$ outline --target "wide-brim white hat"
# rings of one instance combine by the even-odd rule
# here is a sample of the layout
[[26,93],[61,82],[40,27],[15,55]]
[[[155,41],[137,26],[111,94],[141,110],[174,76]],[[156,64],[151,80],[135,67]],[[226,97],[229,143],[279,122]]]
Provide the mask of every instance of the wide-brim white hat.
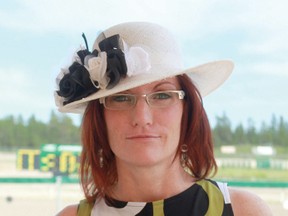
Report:
[[[207,95],[218,87],[228,78],[232,71],[234,66],[233,62],[229,60],[223,60],[210,62],[186,69],[184,68],[179,47],[172,34],[166,29],[156,24],[143,22],[130,22],[120,24],[112,27],[104,31],[99,35],[94,44],[93,50],[100,50],[99,44],[103,38],[108,38],[115,35],[119,35],[121,40],[124,44],[123,49],[127,65],[129,76],[122,77],[117,84],[112,87],[100,88],[96,90],[96,92],[69,103],[64,103],[65,99],[58,94],[59,88],[55,93],[56,104],[60,112],[73,113],[83,113],[89,101],[93,100],[133,88],[156,81],[182,74],[187,74],[198,89],[202,97]],[[56,81],[59,86],[59,80],[63,77],[63,73]],[[139,69],[138,64],[144,64]],[[95,69],[93,73],[98,73]],[[136,70],[142,70],[140,72]]]

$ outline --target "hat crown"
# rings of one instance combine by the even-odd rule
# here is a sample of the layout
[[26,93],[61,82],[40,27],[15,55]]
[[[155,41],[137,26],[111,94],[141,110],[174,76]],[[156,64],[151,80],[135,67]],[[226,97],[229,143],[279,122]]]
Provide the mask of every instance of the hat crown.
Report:
[[93,45],[93,49],[99,50],[99,43],[103,38],[103,34],[107,38],[114,35],[119,34],[120,36],[125,42],[129,47],[136,46],[143,48],[148,54],[150,58],[152,68],[157,65],[165,68],[178,69],[183,69],[183,62],[182,62],[180,49],[174,37],[169,30],[159,25],[151,23],[143,22],[129,22],[116,25],[102,32],[104,33],[100,34]]

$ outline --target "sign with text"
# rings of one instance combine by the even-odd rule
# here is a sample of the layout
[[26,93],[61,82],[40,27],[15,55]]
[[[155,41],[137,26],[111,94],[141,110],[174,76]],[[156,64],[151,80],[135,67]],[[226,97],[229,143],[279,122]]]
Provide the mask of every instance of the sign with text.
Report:
[[79,168],[79,164],[81,151],[82,150],[81,146],[75,145],[71,145],[49,144],[44,144],[41,146],[40,155],[40,170],[45,172],[50,171],[57,175],[60,174],[68,174],[77,173]]
[[32,149],[19,149],[17,153],[17,169],[22,170],[40,170],[44,172],[52,172],[56,175],[66,175],[70,174],[77,173],[79,168],[80,156],[82,149],[81,145],[73,145],[51,144],[42,144],[40,150]]
[[17,169],[22,170],[39,170],[39,164],[40,150],[30,149],[19,149],[17,153],[17,163],[16,165]]

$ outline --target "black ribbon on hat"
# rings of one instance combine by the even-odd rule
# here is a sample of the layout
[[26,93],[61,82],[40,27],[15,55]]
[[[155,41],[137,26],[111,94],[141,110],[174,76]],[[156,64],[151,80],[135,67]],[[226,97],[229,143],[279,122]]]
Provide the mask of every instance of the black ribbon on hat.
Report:
[[[84,65],[84,60],[87,55],[91,55],[97,57],[99,53],[99,51],[95,49],[92,53],[88,50],[88,44],[86,38],[84,34],[82,34],[86,45],[86,49],[77,52],[82,64],[78,62],[73,62],[69,69],[69,73],[65,74],[63,78],[60,81],[59,85],[59,89],[57,92],[58,95],[65,98],[63,105],[79,100],[88,96],[100,90],[94,86],[99,86],[97,81],[93,81],[91,80],[89,72]],[[119,35],[113,35],[113,36],[106,38],[99,43],[99,47],[101,51],[107,53],[107,65],[106,76],[109,77],[109,81],[107,89],[111,89],[120,81],[121,77],[125,77],[127,73],[127,67],[124,53],[121,48],[120,37]]]
[[103,40],[99,43],[99,47],[101,51],[105,51],[107,54],[107,75],[110,79],[110,81],[107,87],[107,89],[111,89],[112,88],[119,82],[121,77],[125,77],[127,73],[127,67],[125,59],[125,55],[120,46],[121,42],[120,40],[120,36],[118,34],[107,38]]

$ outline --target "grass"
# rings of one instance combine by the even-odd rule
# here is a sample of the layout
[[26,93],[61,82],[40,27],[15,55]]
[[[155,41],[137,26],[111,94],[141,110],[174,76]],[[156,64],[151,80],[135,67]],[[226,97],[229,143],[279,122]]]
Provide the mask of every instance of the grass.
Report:
[[233,180],[252,181],[263,181],[284,182],[288,182],[288,171],[286,170],[282,170],[262,169],[257,169],[237,168],[218,168],[218,171],[215,177],[217,179]]
[[[228,167],[219,167],[217,173],[215,177],[217,179],[233,180],[246,181],[259,181],[288,182],[288,170],[275,169],[267,168],[262,168],[258,167],[258,169],[246,168],[236,167],[238,168]],[[263,163],[268,162],[270,160],[278,160],[276,159],[287,161],[288,159],[288,147],[275,147],[276,154],[272,156],[259,156],[252,154],[252,150],[253,146],[248,144],[244,145],[237,145],[235,146],[237,150],[236,154],[229,154],[231,155],[221,153],[220,147],[215,147],[215,154],[216,158],[231,158],[231,159],[235,158],[250,159],[254,159],[258,162]]]

